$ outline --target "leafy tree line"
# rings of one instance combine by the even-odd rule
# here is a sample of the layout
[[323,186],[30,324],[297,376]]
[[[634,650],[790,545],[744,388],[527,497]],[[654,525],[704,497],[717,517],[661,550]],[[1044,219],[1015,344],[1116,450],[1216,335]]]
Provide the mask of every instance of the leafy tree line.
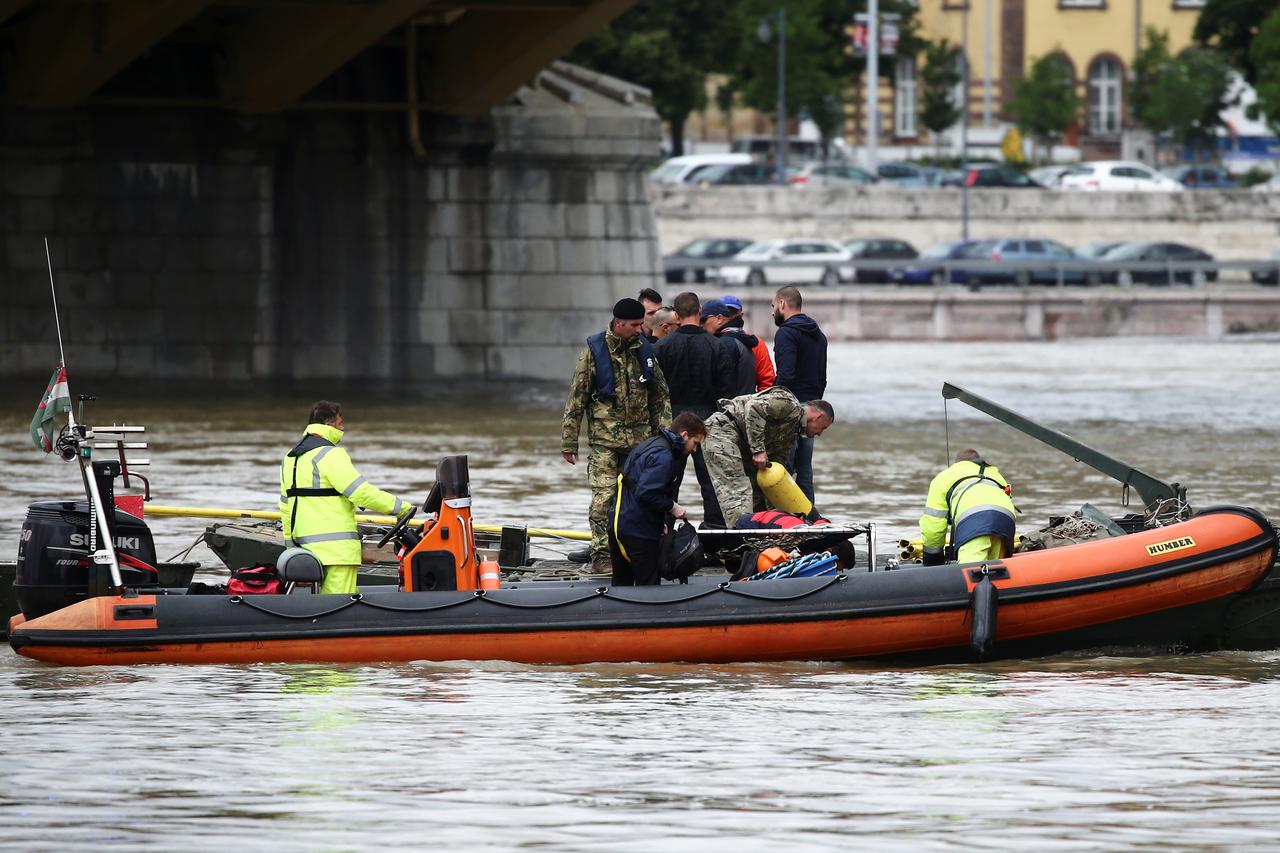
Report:
[[[785,5],[787,106],[789,115],[812,118],[826,139],[839,134],[845,94],[866,75],[865,59],[853,57],[847,33],[854,13],[867,11],[864,0],[643,0],[573,52],[568,59],[607,74],[633,81],[652,89],[655,109],[668,127],[674,154],[683,153],[686,120],[713,101],[727,116],[737,104],[772,114],[777,100],[777,10]],[[1237,69],[1259,92],[1256,109],[1280,133],[1280,5],[1274,0],[1207,0],[1194,29],[1197,44],[1175,55],[1170,52],[1167,34],[1149,29],[1126,90],[1131,115],[1157,134],[1168,134],[1184,145],[1205,145],[1220,126],[1219,112],[1229,104],[1230,69]],[[962,113],[956,96],[963,76],[958,46],[922,37],[915,5],[904,0],[880,0],[880,12],[901,15],[898,56],[920,59],[920,121],[935,135],[954,125]],[[1050,145],[1080,120],[1082,107],[1069,62],[1057,52],[1035,58],[1024,77],[1014,82],[1014,97],[1007,106],[1023,131],[1039,144]],[[715,74],[726,82],[708,94],[707,79]],[[880,62],[882,77],[894,74],[893,61]],[[757,32],[764,21],[769,23],[769,40],[761,41]]]
[[[636,82],[652,90],[655,109],[668,128],[674,153],[683,153],[684,127],[690,115],[708,106],[707,77],[720,74],[727,82],[710,96],[726,115],[737,104],[772,114],[777,101],[777,10],[785,6],[786,52],[786,95],[788,115],[812,118],[826,139],[837,135],[843,121],[843,96],[865,73],[865,60],[853,56],[847,31],[855,12],[866,12],[866,0],[727,0],[644,0],[576,49],[568,59],[610,75]],[[914,56],[929,45],[920,35],[915,6],[903,0],[879,0],[881,14],[896,13],[901,16],[898,56]],[[769,39],[762,43],[757,34],[764,20],[770,27]],[[881,60],[880,71],[885,78],[893,73],[893,63]]]

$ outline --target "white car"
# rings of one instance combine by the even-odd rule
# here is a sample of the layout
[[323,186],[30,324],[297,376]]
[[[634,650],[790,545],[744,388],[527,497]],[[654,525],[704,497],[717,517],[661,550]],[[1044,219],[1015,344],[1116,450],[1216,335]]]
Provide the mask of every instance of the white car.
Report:
[[852,253],[834,242],[815,239],[788,239],[767,241],[753,244],[737,254],[716,271],[708,271],[707,280],[717,280],[724,284],[758,286],[769,284],[816,284],[832,286],[844,281],[852,281],[855,273]]
[[1083,163],[1073,167],[1061,177],[1058,186],[1064,190],[1109,191],[1181,192],[1186,189],[1181,183],[1141,163],[1125,161],[1095,161]]
[[692,174],[705,166],[751,163],[751,155],[738,153],[725,153],[727,154],[683,155],[668,159],[649,173],[650,180],[662,184],[684,184]]

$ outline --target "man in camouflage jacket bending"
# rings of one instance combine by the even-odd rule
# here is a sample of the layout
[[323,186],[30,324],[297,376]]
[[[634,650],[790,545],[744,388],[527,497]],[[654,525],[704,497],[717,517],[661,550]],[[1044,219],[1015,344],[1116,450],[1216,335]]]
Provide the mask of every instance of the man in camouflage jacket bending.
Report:
[[591,556],[594,573],[611,572],[607,530],[619,473],[631,449],[669,424],[672,418],[668,389],[650,342],[641,335],[645,307],[635,299],[625,298],[616,303],[609,329],[591,336],[579,358],[565,406],[562,428],[562,456],[570,465],[577,462],[580,423],[585,412],[589,450],[588,479],[592,494],[589,516],[591,532]]
[[703,448],[718,508],[704,507],[708,524],[731,527],[744,515],[768,508],[763,494],[756,483],[755,471],[765,469],[772,461],[786,466],[799,436],[818,436],[834,422],[834,414],[831,405],[821,399],[802,403],[785,387],[775,386],[760,392],[719,401],[721,409],[706,420],[707,436]]

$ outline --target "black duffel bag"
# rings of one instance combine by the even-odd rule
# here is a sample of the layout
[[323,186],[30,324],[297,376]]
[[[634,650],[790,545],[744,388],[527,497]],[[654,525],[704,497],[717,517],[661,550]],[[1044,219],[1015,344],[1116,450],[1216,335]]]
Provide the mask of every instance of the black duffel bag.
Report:
[[686,582],[688,577],[703,566],[705,558],[704,550],[696,529],[689,522],[677,521],[676,525],[667,533],[662,536],[659,542],[659,569],[661,577],[666,580]]

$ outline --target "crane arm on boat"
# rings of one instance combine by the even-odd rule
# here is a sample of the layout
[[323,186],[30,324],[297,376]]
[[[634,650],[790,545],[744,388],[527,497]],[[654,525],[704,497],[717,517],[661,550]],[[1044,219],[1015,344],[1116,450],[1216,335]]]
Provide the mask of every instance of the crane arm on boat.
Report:
[[1178,484],[1165,482],[1133,466],[1081,442],[1059,431],[1046,426],[975,393],[946,382],[942,389],[943,399],[956,399],[1066,454],[1123,484],[1126,488],[1133,487],[1149,512],[1156,510],[1161,503],[1171,500],[1186,503],[1186,489]]

